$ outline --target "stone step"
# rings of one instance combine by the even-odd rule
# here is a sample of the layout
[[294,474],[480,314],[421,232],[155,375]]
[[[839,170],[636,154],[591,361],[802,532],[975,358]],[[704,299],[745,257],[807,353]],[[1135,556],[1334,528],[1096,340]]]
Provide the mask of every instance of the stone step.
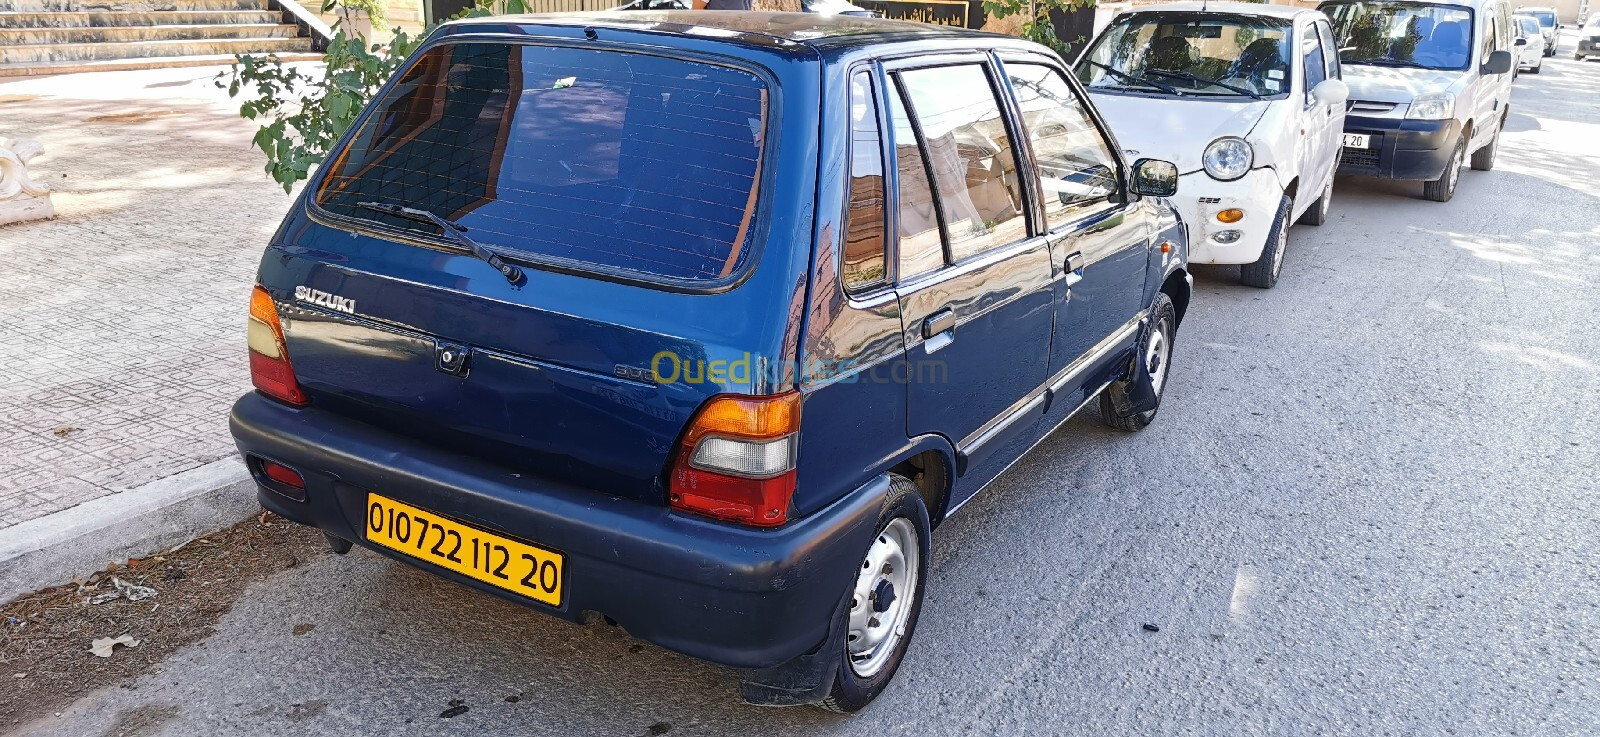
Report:
[[191,24],[79,28],[0,28],[0,48],[16,45],[113,43],[138,41],[227,39],[250,38],[292,38],[298,35],[298,29],[293,24],[260,24],[196,25]]
[[[235,58],[232,54],[214,55],[176,56],[107,60],[40,63],[0,63],[0,78],[36,75],[117,71],[163,68],[192,67],[225,67],[234,63]],[[322,61],[323,55],[319,53],[286,52],[277,54],[283,61],[308,62]]]
[[283,21],[283,13],[275,11],[86,11],[60,12],[22,12],[0,13],[0,29],[143,26],[148,25],[181,25],[185,24],[206,25],[273,24]]
[[140,2],[136,0],[0,0],[0,13],[11,12],[61,12],[116,11],[150,12],[155,11],[254,11],[267,10],[269,6],[267,0],[152,0],[148,2]]
[[128,42],[0,45],[0,65],[15,64],[19,65],[58,62],[75,62],[175,56],[191,56],[278,52],[307,52],[311,50],[311,39],[303,37],[291,38],[186,39]]

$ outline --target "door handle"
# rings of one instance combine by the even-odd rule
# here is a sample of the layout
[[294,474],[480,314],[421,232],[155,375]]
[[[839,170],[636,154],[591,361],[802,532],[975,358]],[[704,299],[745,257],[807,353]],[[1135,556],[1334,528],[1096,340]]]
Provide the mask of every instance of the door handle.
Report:
[[930,339],[936,336],[953,331],[956,324],[956,317],[952,310],[946,308],[926,318],[923,323],[923,339]]
[[1085,260],[1081,252],[1074,252],[1066,257],[1063,267],[1066,285],[1069,289],[1083,279],[1083,270],[1085,266]]

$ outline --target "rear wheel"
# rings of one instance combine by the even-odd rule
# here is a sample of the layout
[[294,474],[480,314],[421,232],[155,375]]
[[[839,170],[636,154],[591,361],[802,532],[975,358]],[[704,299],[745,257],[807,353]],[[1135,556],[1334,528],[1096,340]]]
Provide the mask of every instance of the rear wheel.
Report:
[[1269,233],[1261,255],[1256,262],[1241,266],[1241,282],[1245,285],[1264,289],[1273,287],[1281,274],[1287,243],[1287,233],[1293,200],[1286,194],[1282,196],[1272,229]]
[[1445,170],[1438,179],[1425,181],[1423,190],[1425,199],[1438,202],[1447,202],[1452,198],[1458,182],[1465,152],[1467,133],[1464,132],[1457,142]]
[[1331,205],[1331,200],[1333,188],[1333,180],[1330,176],[1328,184],[1315,203],[1303,213],[1298,222],[1305,225],[1320,226],[1326,222]]
[[880,516],[877,532],[854,576],[844,609],[845,640],[831,691],[818,706],[831,711],[851,714],[866,706],[885,689],[900,665],[915,628],[923,598],[929,553],[929,517],[921,495],[913,481],[891,474],[891,490]]
[[1479,171],[1488,171],[1492,170],[1497,156],[1498,142],[1504,123],[1505,119],[1503,115],[1501,120],[1489,142],[1474,152],[1471,158],[1471,169]]
[[1166,293],[1158,293],[1152,312],[1153,325],[1146,335],[1143,343],[1139,348],[1143,360],[1139,362],[1149,374],[1152,388],[1156,397],[1156,406],[1150,410],[1127,417],[1119,417],[1113,392],[1125,392],[1130,379],[1115,383],[1105,389],[1099,396],[1099,407],[1103,421],[1113,428],[1131,432],[1142,430],[1152,422],[1156,415],[1170,369],[1170,365],[1177,321],[1174,304]]

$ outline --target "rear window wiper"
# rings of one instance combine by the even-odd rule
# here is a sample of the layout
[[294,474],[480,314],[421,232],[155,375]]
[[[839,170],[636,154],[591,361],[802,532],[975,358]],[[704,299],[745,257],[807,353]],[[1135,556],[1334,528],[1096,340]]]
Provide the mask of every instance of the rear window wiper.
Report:
[[399,218],[431,224],[439,228],[446,237],[465,247],[475,256],[497,270],[514,286],[523,280],[523,272],[521,268],[505,261],[499,254],[466,235],[467,228],[429,211],[393,204],[368,201],[357,203],[357,207],[384,213]]
[[1142,76],[1128,73],[1098,62],[1087,59],[1087,63],[1133,83],[1146,85],[1176,96],[1183,96],[1179,90],[1169,85],[1154,81]]
[[1172,72],[1161,70],[1149,70],[1145,73],[1159,75],[1170,78],[1181,79],[1197,83],[1215,86],[1248,96],[1257,100],[1264,99],[1261,95],[1251,90],[1203,77],[1187,71]]

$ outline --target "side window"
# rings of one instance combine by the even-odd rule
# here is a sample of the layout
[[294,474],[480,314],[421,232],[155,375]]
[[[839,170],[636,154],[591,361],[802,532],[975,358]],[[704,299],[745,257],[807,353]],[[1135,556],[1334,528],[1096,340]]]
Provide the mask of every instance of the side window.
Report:
[[1342,71],[1337,50],[1337,46],[1333,41],[1330,28],[1327,23],[1318,21],[1314,24],[1324,49],[1327,66],[1327,78],[1342,79]]
[[872,79],[868,72],[862,71],[852,74],[850,88],[851,130],[848,203],[843,233],[841,281],[847,290],[856,291],[885,281],[885,202],[883,161],[880,130]]
[[944,264],[943,246],[938,216],[927,174],[927,165],[903,101],[899,83],[895,82],[886,96],[893,135],[898,186],[897,196],[898,272],[901,280],[935,270]]
[[1040,64],[1007,63],[1005,70],[1022,112],[1024,133],[1033,150],[1037,166],[1047,227],[1053,229],[1108,203],[1119,191],[1118,164],[1106,140],[1062,75],[1054,68]]
[[1496,24],[1493,22],[1484,22],[1483,26],[1480,52],[1476,63],[1481,65],[1486,62],[1490,53],[1498,47],[1495,37],[1496,33]]
[[1307,104],[1312,102],[1311,90],[1327,78],[1328,68],[1323,49],[1323,45],[1320,36],[1314,32],[1305,34],[1302,44],[1304,55],[1303,63],[1305,74],[1304,98]]
[[917,124],[938,195],[939,209],[948,243],[948,257],[952,263],[1022,239],[1027,235],[1022,187],[1005,122],[984,66],[976,64],[908,70],[898,75]]

